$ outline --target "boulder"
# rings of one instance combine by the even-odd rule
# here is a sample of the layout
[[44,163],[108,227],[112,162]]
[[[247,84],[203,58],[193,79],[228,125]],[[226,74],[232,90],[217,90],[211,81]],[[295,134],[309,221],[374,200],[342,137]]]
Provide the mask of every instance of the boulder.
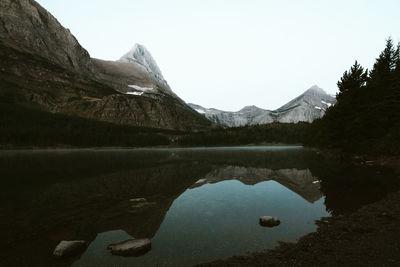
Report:
[[77,240],[75,241],[60,241],[60,242],[56,247],[53,252],[53,255],[59,257],[71,256],[75,254],[79,254],[79,253],[84,251],[87,246],[87,242],[82,240]]
[[107,249],[111,251],[111,253],[115,255],[126,256],[138,256],[143,255],[148,252],[151,248],[151,241],[148,239],[131,239],[118,243],[108,245]]
[[274,227],[279,225],[280,223],[280,219],[279,221],[276,217],[268,216],[262,216],[261,218],[260,216],[259,223],[260,225],[266,227]]

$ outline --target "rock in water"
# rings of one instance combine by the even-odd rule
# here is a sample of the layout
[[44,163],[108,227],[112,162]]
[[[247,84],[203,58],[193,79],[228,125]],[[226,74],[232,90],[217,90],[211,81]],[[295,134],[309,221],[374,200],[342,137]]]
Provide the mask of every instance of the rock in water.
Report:
[[116,255],[125,256],[139,256],[144,254],[151,250],[151,241],[148,239],[131,239],[118,243],[108,245],[107,249],[109,249],[110,250],[112,254]]
[[261,218],[260,216],[259,223],[260,225],[266,227],[271,227],[278,226],[280,223],[280,219],[279,221],[276,217],[268,216],[262,216]]
[[81,252],[85,249],[87,245],[86,241],[80,240],[76,240],[78,241],[61,241],[56,247],[53,253],[54,256],[61,257],[69,256],[80,253]]
[[141,213],[145,211],[149,208],[156,206],[156,203],[154,202],[149,202],[144,198],[138,198],[134,199],[130,199],[130,201],[132,204],[131,209],[129,212],[132,214],[137,214]]
[[130,202],[135,203],[147,202],[148,201],[144,198],[136,198],[134,199],[130,199]]

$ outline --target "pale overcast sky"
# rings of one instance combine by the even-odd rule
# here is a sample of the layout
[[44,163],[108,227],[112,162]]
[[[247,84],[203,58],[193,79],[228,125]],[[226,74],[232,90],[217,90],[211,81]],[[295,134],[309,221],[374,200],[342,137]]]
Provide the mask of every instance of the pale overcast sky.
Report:
[[400,40],[400,0],[257,0],[91,0],[39,0],[38,2],[58,19],[64,27],[69,28],[84,48],[88,50],[92,57],[109,60],[116,60],[137,43],[145,45],[152,54],[173,91],[186,101],[209,107],[235,111],[247,105],[254,105],[268,109],[276,109],[315,84],[332,94],[337,91],[336,83],[344,71],[350,67],[356,59],[365,67],[370,68],[384,46],[386,37],[391,36],[396,42]]

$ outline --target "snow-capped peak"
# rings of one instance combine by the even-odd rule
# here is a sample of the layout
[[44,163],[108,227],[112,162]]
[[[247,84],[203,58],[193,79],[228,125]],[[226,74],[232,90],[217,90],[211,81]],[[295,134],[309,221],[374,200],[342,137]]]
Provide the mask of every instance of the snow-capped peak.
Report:
[[148,51],[144,45],[139,44],[135,44],[131,50],[122,56],[119,60],[119,61],[124,62],[135,62],[140,64],[143,66],[151,73],[157,78],[161,80],[165,80],[164,79],[160,70],[156,62],[149,51]]

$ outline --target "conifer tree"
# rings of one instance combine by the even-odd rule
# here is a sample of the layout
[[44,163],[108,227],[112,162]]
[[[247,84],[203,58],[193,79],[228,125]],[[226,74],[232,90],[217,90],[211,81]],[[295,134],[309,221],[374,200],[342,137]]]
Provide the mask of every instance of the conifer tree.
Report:
[[397,49],[395,50],[394,59],[395,64],[392,76],[391,96],[392,97],[395,104],[397,105],[396,108],[398,108],[397,112],[400,112],[400,41],[397,46]]
[[357,62],[347,71],[343,75],[337,84],[339,89],[337,97],[338,103],[326,112],[325,116],[321,120],[317,120],[312,123],[308,137],[309,143],[320,146],[340,148],[346,150],[377,154],[395,154],[400,155],[400,42],[396,47],[391,38],[386,40],[386,46],[379,56],[370,72],[365,71]]
[[399,42],[396,49],[394,59],[395,63],[394,72],[395,80],[396,78],[397,82],[400,82],[400,42]]
[[386,45],[385,49],[381,52],[380,56],[377,58],[372,70],[371,71],[369,76],[368,85],[370,89],[381,91],[387,90],[389,88],[392,81],[392,73],[396,67],[396,54],[398,54],[391,38],[386,39]]
[[345,71],[342,77],[337,83],[340,92],[338,93],[337,98],[339,102],[345,99],[351,99],[356,91],[361,89],[365,87],[367,79],[368,70],[364,70],[362,66],[361,66],[356,60],[354,64],[349,71]]

